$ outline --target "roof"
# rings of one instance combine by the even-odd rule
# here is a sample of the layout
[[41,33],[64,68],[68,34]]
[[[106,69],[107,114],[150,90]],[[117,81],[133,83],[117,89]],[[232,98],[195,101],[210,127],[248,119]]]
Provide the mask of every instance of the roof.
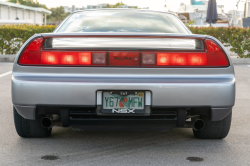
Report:
[[52,12],[46,9],[38,7],[32,7],[18,4],[9,2],[6,2],[0,1],[0,5],[8,6],[22,9],[35,11],[44,13],[49,14],[53,13]]
[[107,10],[114,11],[119,10],[123,11],[121,10],[125,11],[127,10],[134,11],[141,11],[139,12],[143,11],[148,12],[152,12],[165,13],[174,15],[173,14],[173,13],[165,11],[156,10],[142,9],[126,8],[99,8],[97,9],[89,9],[79,10],[71,12],[72,14],[75,13],[89,11],[103,11]]

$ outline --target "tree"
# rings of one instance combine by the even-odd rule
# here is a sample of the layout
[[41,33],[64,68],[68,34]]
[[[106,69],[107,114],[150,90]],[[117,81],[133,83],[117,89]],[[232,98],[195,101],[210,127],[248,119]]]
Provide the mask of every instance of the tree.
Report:
[[48,9],[46,5],[42,4],[41,5],[38,1],[34,2],[33,0],[8,0],[8,2],[17,3],[23,5],[34,7],[41,7],[47,9]]
[[125,4],[121,1],[122,2],[118,2],[114,5],[111,5],[108,3],[101,7],[104,8],[118,8],[123,5],[127,5]]
[[121,2],[117,2],[116,4],[111,7],[113,8],[117,8],[122,5],[125,5],[122,1]]
[[[58,7],[49,9],[51,12],[52,10],[52,14],[47,16],[47,18],[48,22],[52,22],[56,24],[58,24],[66,18],[70,13],[65,13],[64,9],[61,5],[61,7]],[[41,4],[36,0],[34,3],[34,0],[8,0],[8,2],[17,3],[23,5],[34,7],[41,7],[47,9],[48,9],[47,6],[43,4]]]
[[61,5],[60,7],[52,8],[49,10],[53,12],[52,13],[51,15],[48,15],[48,22],[52,22],[58,25],[58,24],[66,18],[70,13],[65,13],[64,9]]
[[112,4],[111,6],[108,2],[105,6],[101,6],[104,8],[112,8]]

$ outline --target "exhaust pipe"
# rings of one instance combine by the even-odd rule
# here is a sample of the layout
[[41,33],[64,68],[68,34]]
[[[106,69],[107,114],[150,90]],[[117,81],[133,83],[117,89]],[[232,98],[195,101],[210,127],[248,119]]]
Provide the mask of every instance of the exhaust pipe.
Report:
[[54,126],[60,126],[61,124],[61,122],[59,120],[59,116],[55,115],[57,116],[47,117],[43,117],[41,120],[41,125],[45,128],[52,128]]
[[205,122],[201,119],[196,119],[194,123],[193,124],[193,129],[198,130],[202,130],[205,126]]
[[49,128],[53,127],[52,125],[53,121],[52,123],[53,119],[48,117],[43,117],[41,120],[41,125],[45,128]]
[[193,128],[195,130],[202,130],[205,126],[205,122],[201,119],[196,119],[193,123],[190,121],[186,122],[185,124],[185,128]]

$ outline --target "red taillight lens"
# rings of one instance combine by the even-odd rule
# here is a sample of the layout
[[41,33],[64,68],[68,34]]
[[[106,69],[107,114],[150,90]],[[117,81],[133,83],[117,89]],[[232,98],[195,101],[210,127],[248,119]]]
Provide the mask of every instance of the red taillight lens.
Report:
[[207,58],[206,53],[188,53],[188,64],[192,66],[206,66],[207,64]]
[[42,46],[44,39],[41,37],[34,39],[25,49],[21,55],[18,62],[21,65],[51,65],[58,66],[56,65],[71,66],[91,66],[89,65],[96,66],[105,66],[106,64],[106,52],[90,52],[70,51],[65,51],[53,50],[49,51],[45,50],[42,50]]
[[91,65],[92,59],[91,53],[87,52],[83,52],[85,53],[80,53],[79,56],[79,64],[84,65]]
[[170,65],[170,54],[168,53],[158,53],[157,56],[157,65],[160,66],[165,66]]
[[205,41],[207,48],[207,54],[208,66],[229,66],[229,62],[227,56],[225,54],[217,44],[213,41],[209,39],[205,40]]
[[39,37],[41,38],[37,38],[34,40],[26,47],[21,56],[19,59],[19,64],[24,65],[32,65],[39,64],[40,62],[40,60],[41,46],[43,42],[43,38]]
[[[225,67],[229,66],[229,62],[227,57],[226,55],[219,46],[218,44],[217,44],[213,41],[209,39],[208,38],[205,42],[207,48],[207,52],[160,52],[156,53],[148,52],[143,52],[142,54],[142,58],[141,62],[142,66],[146,66],[157,67],[157,66],[162,67],[180,66],[185,67]],[[156,57],[156,62],[153,61],[154,57]]]
[[157,52],[121,51],[112,51],[108,52],[108,58],[107,56],[107,52],[97,51],[92,51],[88,52],[82,51],[65,51],[53,49],[49,49],[43,48],[44,39],[42,37],[38,37],[31,42],[24,50],[21,55],[18,62],[21,65],[42,65],[65,66],[118,66],[141,67],[225,67],[229,66],[229,61],[227,56],[219,45],[214,41],[210,39],[205,39],[204,44],[206,49],[203,51],[187,51]]
[[89,66],[87,65],[92,65],[96,66],[96,65],[100,66],[106,65],[106,53],[101,53],[83,52],[69,52],[63,51],[65,52],[59,51],[61,52],[53,51],[42,51],[41,54],[41,60],[40,64],[43,65],[71,65],[76,66],[80,65],[85,66],[83,65]]
[[[153,66],[191,66],[206,66],[207,64],[207,60],[206,53],[157,53],[153,54],[156,56],[156,63],[153,64]],[[142,56],[143,60],[145,55],[145,59],[148,55],[151,55],[148,53],[143,53]],[[148,61],[142,61],[142,65],[147,66],[150,64],[148,63],[144,63]],[[150,63],[151,65],[152,67],[152,63]]]
[[59,64],[59,53],[53,52],[42,52],[41,59],[41,64],[49,64],[47,65]]

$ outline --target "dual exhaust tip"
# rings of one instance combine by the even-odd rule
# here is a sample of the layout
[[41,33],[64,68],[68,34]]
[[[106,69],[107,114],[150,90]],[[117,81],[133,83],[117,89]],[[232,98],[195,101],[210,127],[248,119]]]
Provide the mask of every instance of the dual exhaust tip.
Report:
[[201,119],[196,119],[193,124],[193,127],[192,128],[196,130],[200,130],[204,129],[205,125],[205,122]]
[[48,117],[43,117],[41,120],[41,125],[45,128],[52,128],[53,126],[53,119]]
[[59,116],[53,116],[51,117],[44,117],[41,119],[41,123],[42,127],[47,128],[52,128],[54,126],[60,126],[61,124],[61,122],[59,120]]

